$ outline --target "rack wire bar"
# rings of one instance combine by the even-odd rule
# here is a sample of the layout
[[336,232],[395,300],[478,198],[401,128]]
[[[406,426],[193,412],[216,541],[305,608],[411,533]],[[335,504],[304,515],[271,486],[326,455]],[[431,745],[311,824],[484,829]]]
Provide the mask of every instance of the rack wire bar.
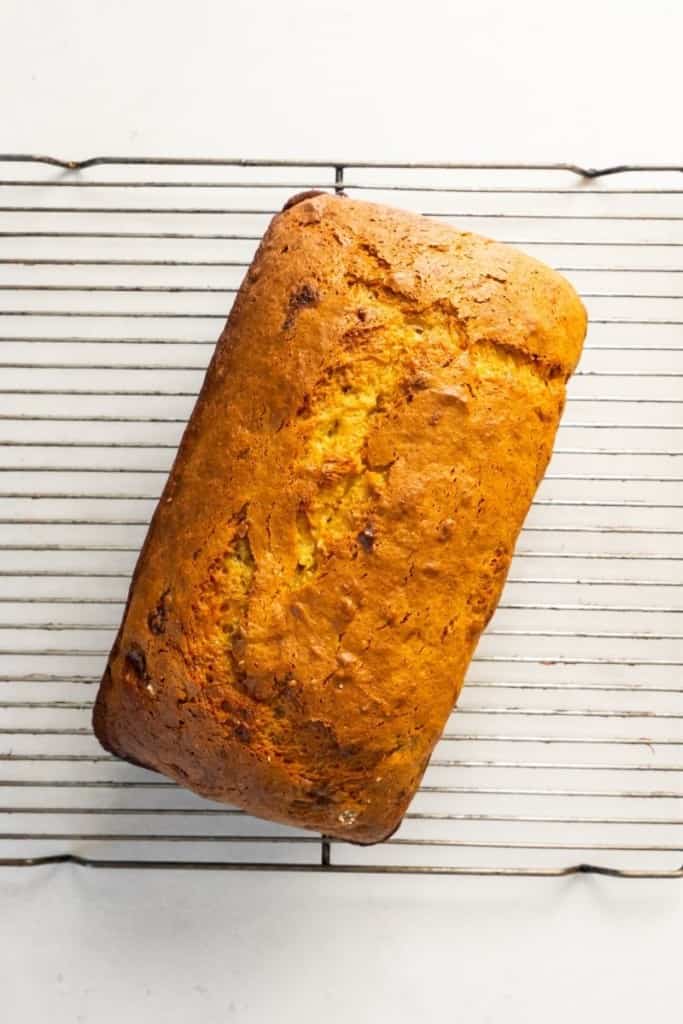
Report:
[[[593,874],[625,878],[683,878],[683,532],[679,515],[683,505],[683,398],[683,166],[396,162],[103,156],[79,161],[11,153],[0,157],[0,853],[0,867],[291,871],[543,878]],[[469,679],[399,833],[381,846],[364,848],[258,821],[238,810],[201,800],[160,777],[101,752],[88,722],[92,698],[125,596],[131,568],[216,336],[269,218],[292,193],[311,188],[400,205],[522,246],[570,277],[589,308],[591,328],[582,363],[573,381],[551,468],[531,510],[501,604],[470,668]]]
[[[97,156],[79,160],[67,160],[44,155],[0,154],[0,164],[13,162],[51,165],[64,169],[77,171],[105,165],[116,165],[132,167],[154,165],[158,166],[268,168],[333,168],[338,172],[348,168],[388,170],[455,170],[471,172],[488,171],[566,171],[577,176],[590,179],[632,172],[674,172],[683,173],[683,165],[661,164],[623,164],[597,168],[584,167],[570,162],[536,163],[494,162],[489,163],[428,161],[424,162],[417,161],[403,162],[291,159],[196,157],[140,156],[136,157],[108,156]],[[338,186],[342,185],[342,175],[339,176]]]

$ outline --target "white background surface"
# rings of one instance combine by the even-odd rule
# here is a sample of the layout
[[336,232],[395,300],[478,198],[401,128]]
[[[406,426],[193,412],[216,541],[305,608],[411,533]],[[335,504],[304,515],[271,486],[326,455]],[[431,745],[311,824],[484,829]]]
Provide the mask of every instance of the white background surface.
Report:
[[[409,7],[386,3],[34,3],[4,2],[0,9],[0,149],[83,157],[96,153],[467,160],[572,160],[598,165],[626,160],[681,162],[678,55],[683,10],[675,3],[420,3]],[[228,875],[81,872],[64,868],[0,874],[0,977],[3,1012],[8,1021],[101,1022],[128,1020],[269,1022],[462,1020],[525,1022],[535,1020],[681,1020],[678,969],[683,908],[680,883],[628,883],[588,878],[551,881]]]

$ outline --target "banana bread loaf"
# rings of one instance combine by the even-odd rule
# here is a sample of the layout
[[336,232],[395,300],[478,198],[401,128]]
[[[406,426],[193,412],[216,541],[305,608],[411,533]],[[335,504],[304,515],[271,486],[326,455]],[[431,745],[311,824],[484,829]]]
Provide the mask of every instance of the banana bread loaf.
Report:
[[587,323],[584,310],[570,284],[545,266],[509,247],[409,213],[327,194],[296,196],[272,222],[234,303],[139,558],[123,618],[93,712],[95,732],[107,750],[164,774],[199,793],[261,816],[363,843],[377,842],[396,830],[458,695],[477,640],[496,607],[520,528],[549,459],[569,377],[579,357]]

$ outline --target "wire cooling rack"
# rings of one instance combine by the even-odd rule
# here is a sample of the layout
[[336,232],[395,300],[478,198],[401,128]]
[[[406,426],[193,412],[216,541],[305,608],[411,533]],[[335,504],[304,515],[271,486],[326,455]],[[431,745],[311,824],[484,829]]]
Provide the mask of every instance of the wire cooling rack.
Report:
[[[683,877],[682,485],[683,451],[683,193],[679,167],[625,167],[594,171],[571,166],[393,164],[100,158],[78,163],[17,155],[0,157],[0,659],[0,865],[26,866],[62,860],[97,866],[557,875],[587,870],[630,877]],[[159,777],[102,752],[89,729],[93,696],[122,608],[135,557],[229,305],[271,215],[295,192],[316,187],[400,205],[518,245],[566,273],[583,296],[592,320],[585,354],[575,377],[553,460],[523,532],[499,610],[479,646],[463,693],[401,830],[381,847],[360,848],[261,821],[194,796]]]

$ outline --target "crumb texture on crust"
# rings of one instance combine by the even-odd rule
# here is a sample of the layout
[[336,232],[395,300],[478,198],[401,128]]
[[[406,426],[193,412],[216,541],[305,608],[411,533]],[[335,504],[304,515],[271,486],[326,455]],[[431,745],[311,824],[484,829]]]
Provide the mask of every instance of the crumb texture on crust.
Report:
[[240,806],[251,813],[361,842],[375,842],[394,831],[412,797],[458,693],[475,646],[498,601],[521,526],[551,453],[569,376],[578,360],[586,326],[584,309],[570,285],[550,269],[513,249],[401,211],[323,194],[304,197],[275,217],[254,259],[221,337],[137,565],[124,618],[106,669],[95,711],[95,730],[107,748],[165,774],[206,796]]

